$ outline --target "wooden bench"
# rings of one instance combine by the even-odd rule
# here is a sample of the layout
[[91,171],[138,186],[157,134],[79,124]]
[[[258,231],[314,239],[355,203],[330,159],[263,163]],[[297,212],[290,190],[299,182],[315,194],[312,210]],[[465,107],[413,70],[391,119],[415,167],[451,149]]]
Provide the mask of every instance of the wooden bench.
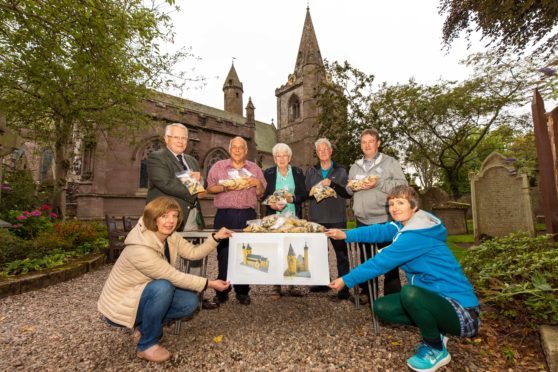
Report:
[[112,216],[106,215],[105,220],[107,228],[109,244],[108,251],[107,253],[109,262],[115,262],[118,257],[124,248],[124,240],[128,233],[129,232],[119,229],[118,222],[116,218]]

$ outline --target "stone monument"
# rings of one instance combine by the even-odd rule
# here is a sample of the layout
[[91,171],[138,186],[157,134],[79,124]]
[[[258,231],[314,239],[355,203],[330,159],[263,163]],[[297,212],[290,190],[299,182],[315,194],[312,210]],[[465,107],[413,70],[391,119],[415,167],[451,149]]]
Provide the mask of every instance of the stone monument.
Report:
[[476,242],[486,237],[499,237],[515,232],[522,231],[534,236],[535,232],[533,215],[531,206],[528,177],[524,174],[515,174],[515,169],[506,164],[504,156],[494,151],[484,161],[479,172],[470,176],[473,217],[474,236]]

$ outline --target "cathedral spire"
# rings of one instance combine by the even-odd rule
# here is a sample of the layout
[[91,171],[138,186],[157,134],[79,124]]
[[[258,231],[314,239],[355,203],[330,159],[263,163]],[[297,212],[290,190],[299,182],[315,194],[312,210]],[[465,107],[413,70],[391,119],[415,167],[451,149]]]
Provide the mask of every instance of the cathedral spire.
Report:
[[311,17],[309,8],[308,6],[302,34],[295,67],[295,73],[302,72],[302,68],[306,65],[312,64],[314,65],[323,66],[323,60],[320,52],[318,43]]

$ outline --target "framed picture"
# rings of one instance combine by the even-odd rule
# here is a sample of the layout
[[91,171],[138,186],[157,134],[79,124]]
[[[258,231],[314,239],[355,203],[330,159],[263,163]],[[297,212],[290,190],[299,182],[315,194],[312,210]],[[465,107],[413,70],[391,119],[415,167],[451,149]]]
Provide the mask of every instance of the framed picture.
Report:
[[229,250],[227,280],[234,284],[273,284],[296,285],[327,285],[330,281],[329,273],[327,237],[322,233],[236,233],[229,239]]

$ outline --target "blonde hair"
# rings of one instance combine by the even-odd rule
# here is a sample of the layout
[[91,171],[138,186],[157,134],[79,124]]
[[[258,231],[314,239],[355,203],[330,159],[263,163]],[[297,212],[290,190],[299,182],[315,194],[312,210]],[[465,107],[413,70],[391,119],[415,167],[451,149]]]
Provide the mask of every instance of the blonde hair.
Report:
[[181,225],[183,217],[181,208],[177,201],[173,198],[166,196],[162,196],[157,198],[156,198],[150,202],[144,207],[143,214],[143,221],[147,229],[151,231],[157,232],[158,230],[156,220],[160,217],[166,213],[170,211],[178,211],[178,216],[177,227]]

